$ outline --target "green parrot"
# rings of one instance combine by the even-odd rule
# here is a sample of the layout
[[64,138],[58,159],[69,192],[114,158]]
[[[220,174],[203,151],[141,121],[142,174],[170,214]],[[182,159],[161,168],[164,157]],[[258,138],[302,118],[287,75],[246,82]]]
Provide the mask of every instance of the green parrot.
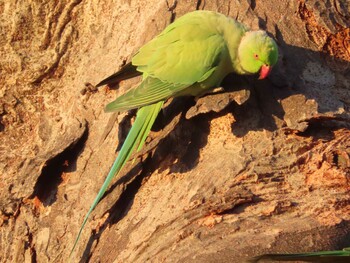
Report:
[[264,261],[262,262],[271,261],[293,261],[316,262],[327,262],[331,263],[350,262],[350,247],[342,250],[330,251],[324,251],[304,253],[292,254],[267,254],[255,257],[248,261],[249,263]]
[[122,80],[142,74],[142,82],[134,88],[107,105],[105,109],[106,112],[120,112],[134,109],[138,109],[135,121],[108,175],[85,217],[72,250],[73,252],[89,216],[103,196],[113,177],[117,175],[129,159],[133,151],[139,151],[142,147],[158,114],[166,100],[171,97],[186,96],[200,96],[212,89],[218,87],[226,75],[233,72],[237,74],[252,74],[260,72],[260,79],[266,78],[278,59],[278,49],[274,40],[267,35],[265,31],[251,31],[245,26],[230,18],[218,13],[210,11],[195,11],[184,15],[168,26],[157,36],[152,40],[144,45],[132,58],[131,63],[127,64],[118,72],[97,84],[96,86],[116,84]]

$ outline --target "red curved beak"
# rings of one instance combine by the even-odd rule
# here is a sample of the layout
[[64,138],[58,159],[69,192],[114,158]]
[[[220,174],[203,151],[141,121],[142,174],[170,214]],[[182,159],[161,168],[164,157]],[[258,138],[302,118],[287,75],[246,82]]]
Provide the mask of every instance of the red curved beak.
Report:
[[271,71],[272,67],[271,67],[267,65],[263,65],[260,70],[260,75],[259,79],[264,79],[268,76]]

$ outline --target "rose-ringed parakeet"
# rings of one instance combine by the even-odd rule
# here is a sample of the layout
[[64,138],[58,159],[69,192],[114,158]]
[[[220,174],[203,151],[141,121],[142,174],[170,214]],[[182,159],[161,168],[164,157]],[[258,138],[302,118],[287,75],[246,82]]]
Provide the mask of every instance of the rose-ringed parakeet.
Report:
[[73,248],[75,247],[90,214],[103,196],[113,177],[118,174],[128,160],[133,151],[140,150],[164,102],[170,97],[185,96],[199,96],[214,88],[218,87],[226,75],[233,72],[237,74],[252,74],[260,72],[260,79],[265,78],[276,63],[278,58],[278,50],[275,41],[267,35],[265,31],[251,31],[245,26],[230,18],[218,13],[210,11],[194,11],[181,17],[167,27],[157,36],[152,40],[144,45],[132,58],[131,62],[118,72],[101,82],[97,86],[119,82],[120,80],[142,74],[142,82],[131,90],[106,106],[105,110],[109,112],[113,111],[120,112],[132,109],[138,109],[134,123],[106,179],[84,219]]

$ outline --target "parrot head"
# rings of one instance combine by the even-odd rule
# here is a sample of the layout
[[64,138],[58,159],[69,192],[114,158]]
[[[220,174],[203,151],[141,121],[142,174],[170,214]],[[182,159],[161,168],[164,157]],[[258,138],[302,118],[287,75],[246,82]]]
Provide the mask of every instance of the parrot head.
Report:
[[242,69],[247,73],[254,74],[260,71],[260,75],[259,79],[263,79],[267,77],[271,71],[272,67],[277,63],[278,57],[278,48],[276,42],[272,38],[267,35],[265,31],[248,31],[243,37],[239,46],[238,51],[238,56]]

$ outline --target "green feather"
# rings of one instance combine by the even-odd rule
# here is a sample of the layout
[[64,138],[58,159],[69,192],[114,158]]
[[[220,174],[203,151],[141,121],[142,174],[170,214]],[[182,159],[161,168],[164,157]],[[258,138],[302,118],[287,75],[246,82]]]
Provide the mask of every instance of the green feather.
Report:
[[119,97],[114,101],[110,103],[106,106],[105,111],[108,112],[115,111],[120,112],[141,107],[150,104],[163,100],[168,98],[179,91],[183,90],[185,88],[189,85],[179,84],[174,84],[166,82],[163,82],[158,79],[149,77],[144,79],[141,84],[137,87],[131,90],[125,94]]
[[72,254],[80,238],[83,229],[91,213],[97,205],[103,196],[107,189],[110,183],[114,176],[118,174],[123,167],[124,167],[130,156],[135,149],[139,150],[143,145],[145,140],[164,102],[161,101],[154,104],[149,105],[142,108],[138,111],[135,121],[130,131],[127,136],[123,145],[109,173],[97,195],[84,219],[75,241],[74,245],[71,251],[71,255]]
[[344,248],[343,250],[331,251],[310,252],[308,253],[286,254],[267,254],[258,256],[251,259],[247,262],[253,263],[261,260],[266,261],[293,261],[316,262],[350,262],[350,248]]

